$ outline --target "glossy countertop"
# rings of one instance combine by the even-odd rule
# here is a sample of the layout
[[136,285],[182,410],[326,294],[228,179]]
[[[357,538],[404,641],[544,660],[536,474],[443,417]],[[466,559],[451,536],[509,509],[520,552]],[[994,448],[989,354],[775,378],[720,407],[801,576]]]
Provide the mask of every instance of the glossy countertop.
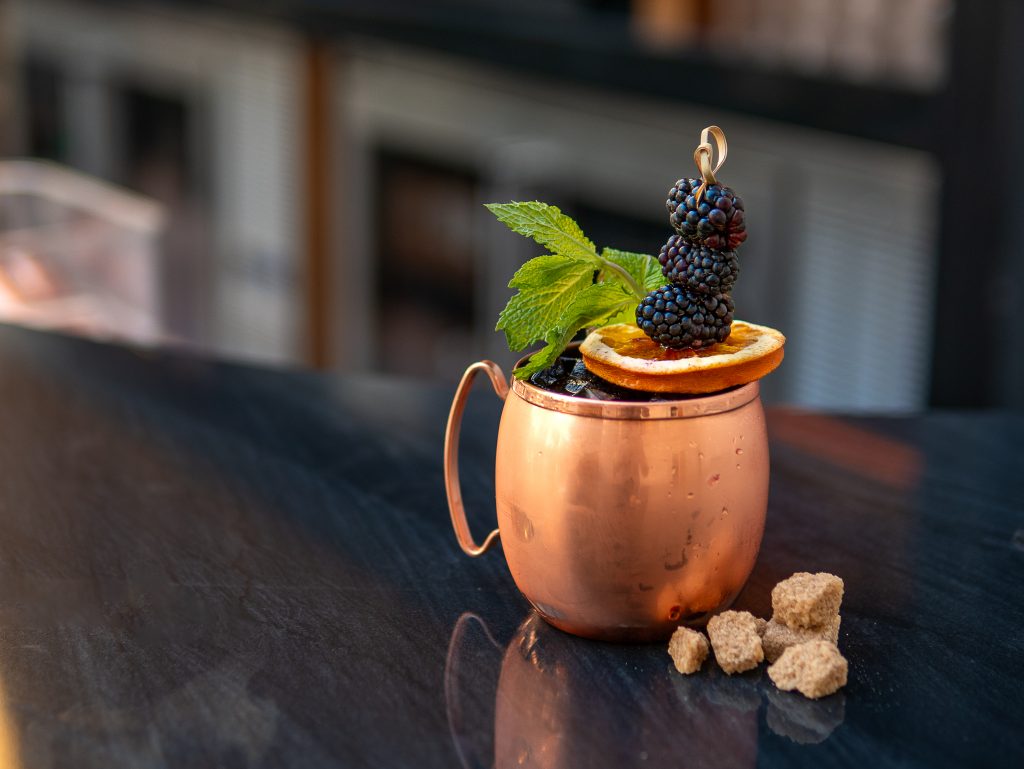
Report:
[[[500,550],[470,560],[456,547],[443,492],[441,446],[452,387],[388,379],[342,378],[221,363],[177,353],[145,352],[0,326],[0,643],[0,767],[840,767],[1024,766],[1024,418],[1004,413],[933,413],[907,418],[849,418],[776,410],[769,412],[772,465],[768,521],[759,561],[736,606],[766,617],[771,586],[796,570],[830,570],[847,582],[839,645],[851,664],[847,688],[818,702],[775,690],[763,670],[727,678],[711,664],[694,677],[675,674],[663,645],[611,645],[570,637],[536,619],[512,582]],[[475,532],[493,527],[493,457],[499,402],[482,388],[471,397],[463,432],[462,487]]]

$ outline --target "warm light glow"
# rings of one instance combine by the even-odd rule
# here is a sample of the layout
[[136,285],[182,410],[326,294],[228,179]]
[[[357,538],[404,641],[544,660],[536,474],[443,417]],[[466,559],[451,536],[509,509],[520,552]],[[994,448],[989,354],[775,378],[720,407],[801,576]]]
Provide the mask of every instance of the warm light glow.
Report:
[[19,769],[22,765],[19,759],[18,747],[15,728],[13,727],[4,692],[0,688],[0,769]]

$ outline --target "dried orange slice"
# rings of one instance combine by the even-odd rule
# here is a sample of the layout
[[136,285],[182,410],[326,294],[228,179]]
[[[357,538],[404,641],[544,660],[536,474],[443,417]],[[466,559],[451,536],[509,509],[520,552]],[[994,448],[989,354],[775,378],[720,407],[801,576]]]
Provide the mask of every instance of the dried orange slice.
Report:
[[652,340],[637,326],[625,324],[606,326],[592,331],[579,347],[588,370],[617,385],[631,389],[655,392],[698,394],[714,392],[760,379],[778,367],[783,358],[785,337],[775,329],[736,320],[732,325],[730,336],[723,342],[697,350],[676,350],[666,349]]

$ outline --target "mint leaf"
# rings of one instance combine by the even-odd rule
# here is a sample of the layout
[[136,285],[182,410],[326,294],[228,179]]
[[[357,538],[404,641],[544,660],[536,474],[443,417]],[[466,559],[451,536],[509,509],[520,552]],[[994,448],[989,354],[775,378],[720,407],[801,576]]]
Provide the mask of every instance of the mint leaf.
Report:
[[565,344],[581,329],[586,327],[606,324],[610,318],[618,316],[625,310],[635,310],[636,298],[620,285],[606,282],[589,285],[580,291],[563,313],[558,322],[558,326],[563,335],[569,334]]
[[586,327],[604,325],[627,312],[635,311],[636,298],[617,283],[599,283],[587,286],[578,292],[575,297],[566,307],[557,324],[545,338],[546,346],[532,355],[528,362],[514,372],[516,378],[523,379],[553,364],[579,330]]
[[557,255],[543,255],[526,262],[515,274],[509,284],[510,288],[518,288],[519,292],[511,298],[500,315],[495,330],[503,330],[510,350],[515,351],[521,350],[538,340],[545,339],[556,325],[563,312],[580,290],[592,284],[594,271],[592,263]]
[[518,379],[525,379],[542,370],[552,365],[566,346],[558,347],[557,338],[555,341],[549,342],[542,348],[530,356],[526,363],[514,370],[513,375]]
[[597,263],[598,259],[595,246],[584,234],[582,230],[574,220],[560,211],[557,207],[535,201],[500,204],[495,203],[484,204],[496,217],[514,231],[531,238],[554,253],[573,258]]
[[661,267],[657,259],[645,254],[623,251],[606,247],[601,254],[602,259],[614,262],[626,269],[640,287],[646,292],[659,288],[667,282],[661,271]]
[[638,303],[635,299],[631,297],[631,302],[620,310],[619,313],[605,320],[601,325],[624,324],[636,325],[636,310]]
[[[533,201],[484,204],[496,217],[514,231],[533,239],[552,252],[529,261],[518,270],[508,286],[518,289],[499,316],[496,329],[504,331],[510,350],[523,350],[537,340],[544,340],[545,346],[531,356],[526,364],[515,372],[517,377],[524,378],[552,364],[575,334],[587,326],[634,322],[636,303],[648,292],[664,284],[658,261],[646,255],[606,248],[599,254],[577,223],[554,206]],[[599,283],[592,282],[595,271],[599,273]]]

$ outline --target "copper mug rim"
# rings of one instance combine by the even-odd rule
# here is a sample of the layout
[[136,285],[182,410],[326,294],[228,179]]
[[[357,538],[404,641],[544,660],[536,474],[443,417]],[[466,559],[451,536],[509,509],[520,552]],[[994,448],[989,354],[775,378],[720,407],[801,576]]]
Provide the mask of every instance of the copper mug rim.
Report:
[[[757,398],[759,394],[759,381],[755,381],[716,392],[700,395],[685,395],[675,398],[646,402],[605,400],[596,400],[558,393],[543,389],[529,382],[511,376],[511,389],[518,396],[529,403],[548,410],[586,417],[620,420],[643,420],[689,418],[729,412],[743,406]],[[514,372],[530,358],[529,354],[519,359],[513,367]],[[577,348],[579,343],[573,343],[569,348]]]

